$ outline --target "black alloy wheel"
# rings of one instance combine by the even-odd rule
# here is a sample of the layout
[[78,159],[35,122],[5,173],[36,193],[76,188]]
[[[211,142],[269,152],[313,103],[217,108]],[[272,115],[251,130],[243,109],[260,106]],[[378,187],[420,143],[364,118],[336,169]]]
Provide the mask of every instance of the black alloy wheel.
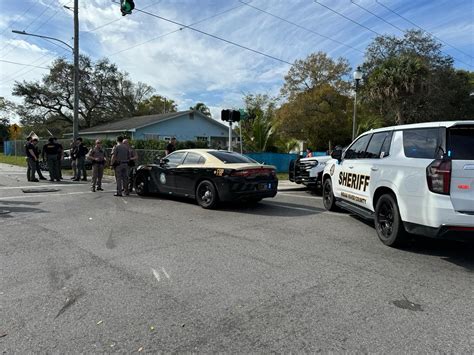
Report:
[[135,180],[135,190],[138,195],[143,196],[147,195],[149,191],[148,190],[148,183],[146,174],[140,174],[140,173],[136,175]]
[[213,183],[207,180],[203,180],[205,181],[200,182],[196,189],[196,200],[200,206],[206,209],[211,209],[216,207],[218,203],[218,198],[216,189],[213,184]]
[[323,202],[325,208],[330,211],[337,211],[338,209],[335,203],[335,198],[333,192],[331,179],[330,178],[326,178],[323,184],[322,192]]
[[375,226],[378,237],[385,245],[394,247],[402,245],[406,240],[407,234],[401,220],[397,202],[392,194],[384,194],[377,200],[375,211]]

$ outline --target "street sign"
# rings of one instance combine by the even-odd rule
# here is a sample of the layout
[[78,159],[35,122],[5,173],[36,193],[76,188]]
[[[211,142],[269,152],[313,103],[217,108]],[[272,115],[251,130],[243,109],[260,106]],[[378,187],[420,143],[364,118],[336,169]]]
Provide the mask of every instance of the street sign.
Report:
[[20,137],[21,133],[21,127],[16,124],[12,124],[9,128],[9,135],[11,140],[16,140]]

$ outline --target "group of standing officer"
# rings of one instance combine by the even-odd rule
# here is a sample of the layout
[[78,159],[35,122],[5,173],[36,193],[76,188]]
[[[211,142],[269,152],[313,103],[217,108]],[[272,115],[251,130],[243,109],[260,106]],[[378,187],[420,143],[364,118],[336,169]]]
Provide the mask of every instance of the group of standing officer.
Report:
[[[102,180],[105,166],[107,162],[107,152],[102,146],[101,139],[96,139],[94,147],[89,150],[84,144],[80,137],[71,143],[70,157],[73,174],[72,181],[87,181],[85,162],[86,159],[92,162],[91,192],[102,191]],[[117,188],[115,196],[129,195],[130,191],[129,182],[129,170],[135,166],[138,156],[134,149],[130,146],[128,140],[119,135],[112,150],[110,164],[115,173]],[[61,167],[61,161],[64,156],[64,150],[62,145],[58,143],[55,137],[51,137],[43,147],[41,156],[47,163],[50,176],[50,181],[60,181],[62,178]],[[28,164],[27,175],[29,181],[36,182],[47,179],[41,173],[39,161],[41,152],[37,146],[38,142],[38,137],[28,137],[25,147]],[[175,140],[167,148],[167,152],[174,150]],[[35,173],[38,173],[39,179],[36,179]]]
[[[40,155],[42,156],[43,160],[47,162],[50,175],[50,181],[59,181],[62,179],[61,168],[61,161],[63,157],[63,148],[61,144],[56,142],[56,138],[53,137],[49,138],[48,142],[43,146],[42,155],[38,145],[38,138],[29,136],[27,140],[25,147],[27,162],[27,180],[33,182],[37,182],[40,180],[47,180],[42,174],[40,167]],[[39,179],[35,177],[37,172]]]
[[123,196],[123,192],[128,196],[130,192],[129,185],[129,169],[134,166],[138,156],[134,150],[134,149],[129,146],[128,140],[123,138],[122,136],[117,136],[117,143],[112,150],[111,163],[111,167],[114,169],[117,187],[114,196]]

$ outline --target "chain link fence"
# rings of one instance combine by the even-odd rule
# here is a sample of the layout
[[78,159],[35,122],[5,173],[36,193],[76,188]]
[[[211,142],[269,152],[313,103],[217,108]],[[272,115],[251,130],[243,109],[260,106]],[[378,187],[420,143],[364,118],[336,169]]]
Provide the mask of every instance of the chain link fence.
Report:
[[[154,163],[160,161],[158,160],[166,154],[164,150],[136,149],[135,150],[138,156],[137,165]],[[11,156],[26,156],[25,146],[27,141],[20,140],[15,141],[6,141],[4,145],[4,154]],[[57,142],[63,145],[64,150],[70,150],[71,139],[58,139]],[[48,140],[40,140],[38,143],[38,147],[42,150],[44,144],[48,143]],[[105,148],[107,152],[109,159],[111,155],[112,148]],[[87,147],[89,150],[93,147]]]

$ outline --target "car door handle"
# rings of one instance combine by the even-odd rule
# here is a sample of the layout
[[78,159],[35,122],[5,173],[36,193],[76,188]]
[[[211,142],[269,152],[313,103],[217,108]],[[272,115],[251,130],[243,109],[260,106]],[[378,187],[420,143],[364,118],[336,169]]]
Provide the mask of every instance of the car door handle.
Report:
[[353,166],[348,166],[349,169],[353,169],[355,167]]
[[371,170],[374,171],[378,171],[378,168],[376,167],[371,167]]

